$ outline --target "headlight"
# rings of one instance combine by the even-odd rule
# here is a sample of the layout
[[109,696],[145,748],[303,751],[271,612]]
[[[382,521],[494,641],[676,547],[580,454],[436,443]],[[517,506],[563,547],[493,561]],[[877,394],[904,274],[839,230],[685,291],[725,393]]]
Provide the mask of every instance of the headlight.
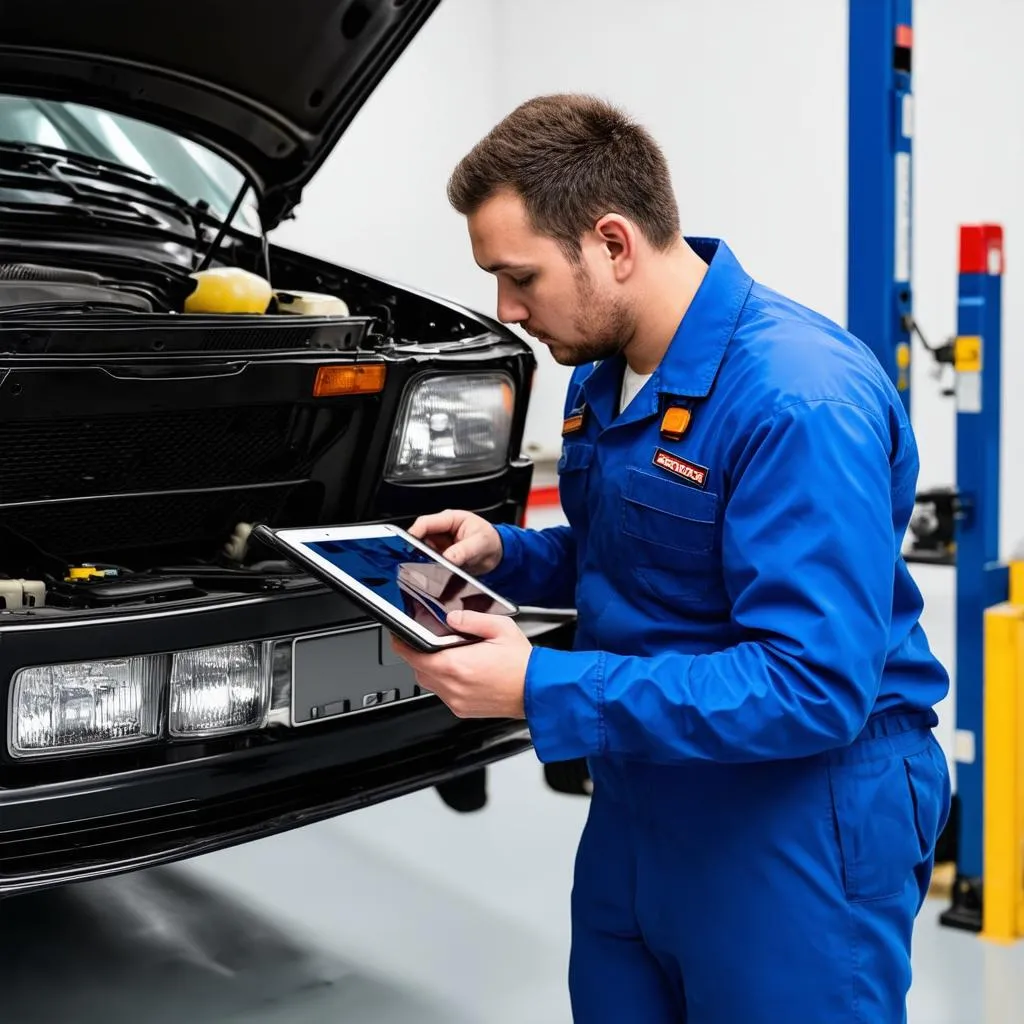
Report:
[[424,378],[409,391],[400,416],[397,434],[389,456],[386,475],[391,480],[408,481],[485,475],[502,469],[506,465],[512,425],[515,391],[511,379],[505,375],[492,373],[436,376]]
[[262,727],[267,722],[271,691],[271,643],[253,642],[165,654],[25,668],[15,673],[12,683],[10,750],[16,758],[88,751],[158,739],[167,732],[178,737],[202,737]]
[[270,690],[269,647],[261,643],[247,643],[214,648],[184,651],[174,654],[171,671],[169,732],[175,736],[183,736],[237,731],[263,725],[267,714]]
[[36,667],[20,670],[14,676],[11,748],[16,756],[51,753],[70,748],[90,749],[136,742],[157,736],[159,730],[160,689],[165,661],[158,657],[131,657],[117,660]]

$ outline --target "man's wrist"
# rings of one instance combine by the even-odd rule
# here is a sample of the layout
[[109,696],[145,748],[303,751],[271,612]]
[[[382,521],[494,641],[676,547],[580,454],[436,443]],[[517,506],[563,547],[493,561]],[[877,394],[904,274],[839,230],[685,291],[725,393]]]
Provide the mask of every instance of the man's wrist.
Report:
[[507,524],[496,524],[495,529],[498,535],[500,548],[499,559],[496,566],[480,577],[482,582],[500,592],[502,582],[514,574],[520,543],[517,536],[518,528]]

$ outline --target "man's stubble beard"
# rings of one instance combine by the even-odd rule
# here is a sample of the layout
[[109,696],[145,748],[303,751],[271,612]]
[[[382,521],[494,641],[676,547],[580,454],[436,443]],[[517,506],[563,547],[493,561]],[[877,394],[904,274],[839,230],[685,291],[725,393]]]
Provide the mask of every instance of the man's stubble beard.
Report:
[[560,364],[573,367],[614,357],[622,352],[635,333],[635,317],[625,301],[600,298],[585,268],[581,266],[574,275],[577,283],[576,310],[573,319],[574,331],[585,340],[570,346],[551,346],[552,357]]

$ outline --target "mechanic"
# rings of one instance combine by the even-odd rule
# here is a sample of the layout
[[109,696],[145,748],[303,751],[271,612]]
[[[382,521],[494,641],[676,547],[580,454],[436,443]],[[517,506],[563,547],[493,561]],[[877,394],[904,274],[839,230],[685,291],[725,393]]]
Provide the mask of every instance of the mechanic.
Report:
[[542,763],[588,757],[594,790],[575,865],[569,986],[575,1020],[584,1024],[828,1024],[905,1021],[912,927],[928,888],[936,841],[949,813],[947,762],[932,732],[949,681],[919,625],[923,601],[900,554],[914,502],[919,457],[908,416],[871,350],[835,324],[750,278],[723,240],[683,237],[666,160],[649,133],[614,106],[583,96],[548,96],[525,103],[494,128],[459,164],[448,186],[451,204],[466,217],[475,260],[497,278],[498,317],[522,326],[573,371],[565,404],[559,491],[568,524],[538,531],[499,525],[457,510],[421,518],[412,531],[520,604],[578,608],[575,650],[534,649],[512,620],[468,612],[451,615],[453,625],[486,641],[426,657],[396,643],[418,678],[460,717],[523,716]]

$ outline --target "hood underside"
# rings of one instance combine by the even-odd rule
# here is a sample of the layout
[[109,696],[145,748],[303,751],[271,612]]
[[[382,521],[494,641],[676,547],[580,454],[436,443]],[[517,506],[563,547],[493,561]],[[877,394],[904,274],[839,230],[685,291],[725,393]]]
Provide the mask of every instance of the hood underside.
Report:
[[87,104],[148,121],[205,145],[237,164],[258,191],[265,230],[271,230],[296,206],[305,186],[369,96],[441,0],[149,0],[139,4],[117,0],[35,0],[31,3],[3,4],[4,39],[0,45],[0,91]]

